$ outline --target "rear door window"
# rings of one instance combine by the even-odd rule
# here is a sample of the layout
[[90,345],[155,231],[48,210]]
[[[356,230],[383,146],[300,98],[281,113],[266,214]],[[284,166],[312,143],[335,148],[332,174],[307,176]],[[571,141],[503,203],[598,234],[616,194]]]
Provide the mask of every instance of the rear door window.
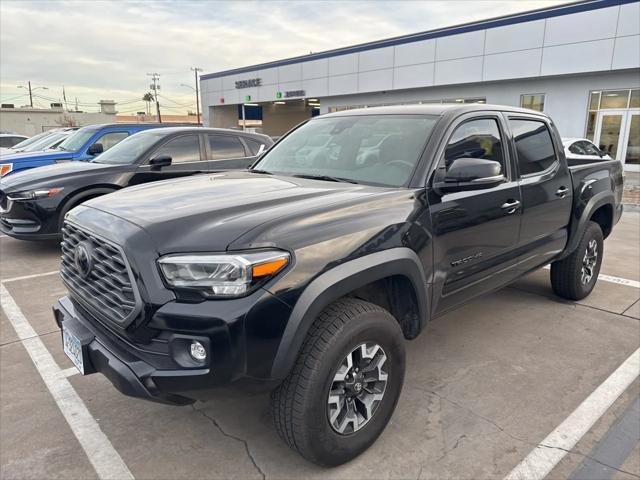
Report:
[[243,145],[238,137],[229,135],[208,135],[209,142],[211,153],[211,160],[227,159],[240,158],[247,156]]
[[266,145],[263,143],[248,137],[243,137],[245,142],[251,151],[252,156],[253,155],[257,155],[261,153],[266,149]]
[[512,130],[516,148],[517,160],[520,175],[523,176],[540,173],[548,169],[555,163],[557,159],[551,134],[548,127],[544,122],[535,120],[514,119],[510,119],[509,123]]
[[571,153],[578,155],[586,155],[586,151],[585,153],[583,146],[582,148],[582,142],[574,142],[568,148]]

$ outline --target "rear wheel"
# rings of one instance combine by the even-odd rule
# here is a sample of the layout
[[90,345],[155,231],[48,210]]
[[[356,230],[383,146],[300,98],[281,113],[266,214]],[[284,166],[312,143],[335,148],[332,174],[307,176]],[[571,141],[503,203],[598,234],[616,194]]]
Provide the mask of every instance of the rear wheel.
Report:
[[597,223],[589,221],[584,231],[581,239],[576,249],[566,258],[551,265],[551,281],[553,290],[558,296],[572,300],[581,300],[591,293],[597,281],[603,256],[603,236],[601,228]]
[[329,306],[318,316],[308,334],[299,357],[291,373],[272,394],[272,412],[278,433],[285,442],[309,461],[325,466],[335,466],[349,461],[367,449],[379,436],[392,416],[403,384],[405,364],[404,338],[397,322],[387,311],[376,305],[355,299],[342,299]]

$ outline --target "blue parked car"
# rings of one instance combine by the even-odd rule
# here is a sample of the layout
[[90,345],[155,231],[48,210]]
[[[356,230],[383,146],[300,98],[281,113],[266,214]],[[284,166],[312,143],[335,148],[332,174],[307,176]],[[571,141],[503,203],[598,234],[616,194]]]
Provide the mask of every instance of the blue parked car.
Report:
[[165,127],[170,125],[161,123],[149,124],[119,124],[101,124],[82,127],[72,134],[58,146],[54,149],[39,152],[19,153],[8,155],[3,155],[0,159],[0,176],[4,176],[17,171],[73,160],[80,161],[88,161],[93,159],[98,155],[112,147],[127,137],[141,131],[152,128]]

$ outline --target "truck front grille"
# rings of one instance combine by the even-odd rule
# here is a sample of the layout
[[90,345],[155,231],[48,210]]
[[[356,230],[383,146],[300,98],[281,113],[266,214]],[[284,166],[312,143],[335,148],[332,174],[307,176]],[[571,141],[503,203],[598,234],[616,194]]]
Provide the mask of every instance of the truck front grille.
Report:
[[107,320],[124,328],[133,320],[139,309],[138,296],[128,263],[121,248],[69,222],[65,222],[63,228],[61,276],[70,291],[72,298],[81,303],[84,308],[100,320]]

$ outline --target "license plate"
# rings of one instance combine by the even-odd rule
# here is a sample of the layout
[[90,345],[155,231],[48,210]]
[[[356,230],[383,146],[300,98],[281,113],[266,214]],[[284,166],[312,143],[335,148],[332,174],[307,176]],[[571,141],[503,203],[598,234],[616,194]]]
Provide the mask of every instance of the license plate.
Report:
[[63,349],[65,353],[68,357],[82,374],[84,375],[85,371],[84,370],[82,346],[81,341],[72,333],[68,330],[63,327]]

